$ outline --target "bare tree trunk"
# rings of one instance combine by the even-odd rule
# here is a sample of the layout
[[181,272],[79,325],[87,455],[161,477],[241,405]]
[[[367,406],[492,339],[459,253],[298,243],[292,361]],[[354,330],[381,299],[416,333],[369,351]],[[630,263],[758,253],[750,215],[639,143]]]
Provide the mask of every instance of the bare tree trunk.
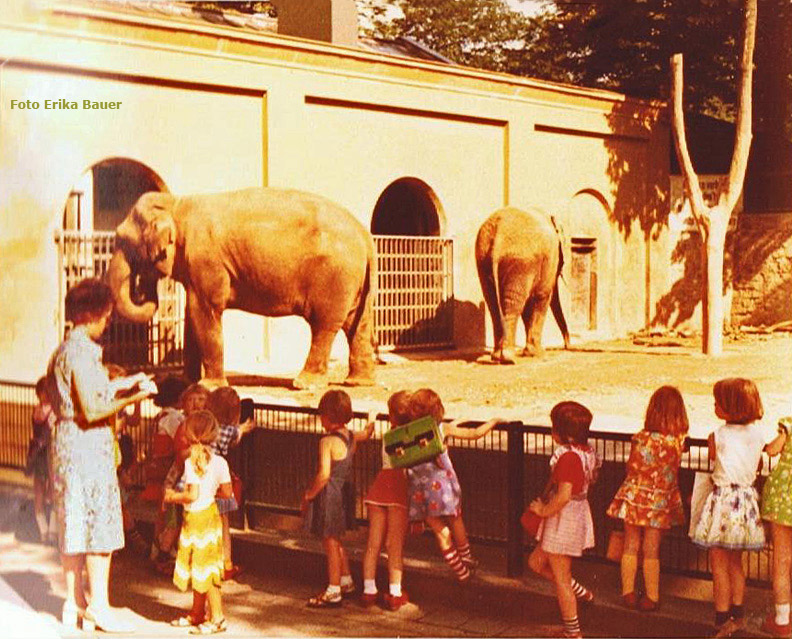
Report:
[[692,216],[700,233],[702,245],[702,311],[703,353],[710,355],[721,355],[723,348],[724,299],[723,280],[725,241],[730,218],[743,187],[751,141],[753,56],[756,26],[757,0],[745,0],[743,43],[743,49],[740,64],[740,87],[737,113],[735,143],[727,184],[719,194],[716,205],[708,206],[704,201],[697,174],[694,169],[687,145],[685,130],[683,100],[683,61],[681,53],[671,57],[672,82],[671,93],[673,109],[672,126],[677,154],[684,177],[686,194],[691,203]]

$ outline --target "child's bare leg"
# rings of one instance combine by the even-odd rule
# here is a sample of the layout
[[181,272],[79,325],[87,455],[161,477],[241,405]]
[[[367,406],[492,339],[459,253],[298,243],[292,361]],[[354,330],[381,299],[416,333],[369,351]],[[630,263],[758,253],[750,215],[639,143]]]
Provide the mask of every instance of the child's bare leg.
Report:
[[340,546],[340,542],[337,538],[331,537],[325,537],[322,542],[327,557],[328,577],[328,582],[330,586],[335,586],[340,588],[340,580],[342,568],[342,562],[341,555],[339,551]]
[[[368,511],[369,529],[366,549],[363,562],[363,574],[364,582],[367,580],[374,580],[376,576],[376,569],[379,555],[385,535],[387,522],[386,510],[384,507],[368,504]],[[390,549],[389,551],[389,563],[390,561]]]
[[232,549],[229,519],[228,514],[226,513],[221,515],[223,543],[224,561],[224,566],[225,570],[233,570]]
[[408,524],[407,515],[407,509],[398,507],[388,507],[387,512],[388,523],[386,543],[388,555],[389,581],[390,584],[401,584],[403,569],[403,548]]
[[46,480],[40,477],[36,474],[34,477],[34,513],[36,522],[42,541],[45,541],[48,534],[48,526],[45,509],[47,492]]
[[773,583],[774,603],[778,605],[788,605],[790,601],[790,570],[792,566],[792,527],[772,522],[772,536],[774,549],[773,558],[773,572],[772,579]]
[[721,548],[710,548],[710,562],[712,571],[713,583],[713,598],[716,613],[728,613],[731,602],[729,567],[729,551]]
[[454,542],[459,549],[469,544],[468,537],[462,516],[458,515],[450,518],[450,526],[451,532]]
[[466,581],[470,576],[470,570],[463,562],[453,542],[451,531],[444,518],[438,517],[427,517],[426,522],[434,532],[437,542],[445,560],[452,570],[459,581]]
[[564,621],[565,625],[574,621],[577,625],[577,601],[571,585],[572,581],[571,570],[571,557],[564,555],[547,553],[547,559],[553,574],[553,580],[555,584],[557,597],[562,618]]
[[532,552],[528,559],[529,566],[534,572],[547,579],[552,581],[554,576],[548,562],[548,554],[542,549],[540,545],[537,545]]
[[221,594],[219,589],[215,584],[210,584],[206,594],[208,600],[210,616],[211,621],[216,623],[221,621],[224,617],[222,606]]
[[351,576],[351,572],[347,554],[340,540],[338,542],[338,552],[340,564],[340,577],[342,578]]
[[206,606],[207,594],[193,590],[193,604],[189,615],[193,621],[200,622],[204,621],[206,614]]
[[731,598],[730,603],[732,605],[742,606],[744,600],[745,586],[745,576],[742,563],[742,551],[729,551],[729,574],[730,594]]

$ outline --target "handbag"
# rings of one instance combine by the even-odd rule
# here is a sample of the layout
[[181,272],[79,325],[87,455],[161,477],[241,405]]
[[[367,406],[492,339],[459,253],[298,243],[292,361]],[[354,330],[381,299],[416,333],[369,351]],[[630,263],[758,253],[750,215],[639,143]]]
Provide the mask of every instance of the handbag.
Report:
[[393,468],[407,468],[436,459],[446,448],[438,426],[434,419],[430,416],[426,416],[402,426],[390,429],[384,433],[383,438],[385,451]]
[[538,534],[539,528],[543,520],[538,514],[526,507],[520,519],[520,523],[527,534],[533,538]]
[[714,491],[714,485],[711,474],[706,472],[695,472],[694,481],[691,496],[691,507],[690,524],[688,534],[692,537],[700,520],[707,497]]

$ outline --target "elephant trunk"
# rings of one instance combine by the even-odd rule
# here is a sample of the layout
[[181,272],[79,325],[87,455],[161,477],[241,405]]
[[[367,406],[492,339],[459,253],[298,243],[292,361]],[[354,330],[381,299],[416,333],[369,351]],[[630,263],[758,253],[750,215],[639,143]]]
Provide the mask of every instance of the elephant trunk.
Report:
[[151,320],[157,308],[156,293],[152,294],[150,286],[141,288],[148,288],[148,291],[141,291],[144,296],[141,303],[135,303],[132,293],[137,275],[133,269],[122,247],[120,247],[115,250],[107,272],[107,282],[112,291],[115,307],[121,316],[136,323],[146,323]]
[[558,281],[562,276],[562,271],[564,262],[563,249],[560,240],[558,245],[559,257],[556,278],[553,289],[551,301],[551,308],[555,319],[561,331],[563,337],[565,350],[570,348],[570,343],[569,332],[561,304],[560,299],[558,285]]

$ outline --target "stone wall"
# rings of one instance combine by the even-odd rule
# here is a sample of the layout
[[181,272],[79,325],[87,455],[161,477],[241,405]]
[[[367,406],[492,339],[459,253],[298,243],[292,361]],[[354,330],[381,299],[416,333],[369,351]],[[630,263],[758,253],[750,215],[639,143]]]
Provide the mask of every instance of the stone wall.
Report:
[[779,322],[792,320],[792,212],[777,213],[746,213],[740,216],[734,251],[734,272],[731,323],[735,326],[747,326],[772,325]]

